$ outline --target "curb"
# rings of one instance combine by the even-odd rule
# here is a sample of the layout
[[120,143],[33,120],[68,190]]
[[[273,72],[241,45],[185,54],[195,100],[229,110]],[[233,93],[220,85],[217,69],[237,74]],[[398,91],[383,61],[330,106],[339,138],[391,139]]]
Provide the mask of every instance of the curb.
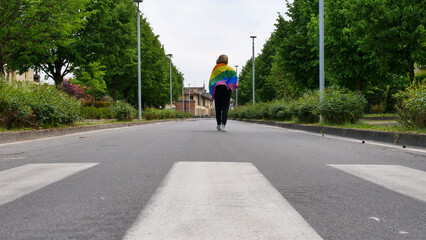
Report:
[[344,128],[331,127],[325,126],[315,126],[299,124],[278,122],[261,120],[252,120],[244,119],[246,120],[233,119],[236,120],[248,122],[275,126],[292,129],[314,132],[321,134],[327,134],[337,136],[359,139],[360,140],[366,140],[382,142],[389,143],[397,145],[406,146],[420,147],[425,148],[426,146],[426,134],[399,133],[393,132],[375,131]]
[[67,127],[61,128],[57,128],[38,130],[33,130],[12,132],[8,132],[0,133],[0,144],[2,144],[36,139],[52,137],[78,133],[87,132],[97,130],[119,128],[140,125],[144,125],[158,123],[162,122],[179,121],[175,119],[173,120],[159,120],[143,122],[136,122],[109,124],[103,124],[87,126]]

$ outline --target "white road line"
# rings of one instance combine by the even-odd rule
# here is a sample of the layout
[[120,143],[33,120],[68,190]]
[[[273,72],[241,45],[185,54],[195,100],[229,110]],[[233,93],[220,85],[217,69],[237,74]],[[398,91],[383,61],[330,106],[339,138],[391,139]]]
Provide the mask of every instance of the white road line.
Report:
[[322,239],[302,217],[256,168],[250,163],[177,162],[170,171],[148,205],[142,211],[133,225],[127,232],[124,240],[143,239],[159,240],[163,239],[186,240],[194,239],[199,240],[212,239],[242,239],[246,240],[257,239],[302,239],[311,240]]
[[[426,153],[426,149],[415,148],[407,146],[408,147],[404,148],[400,145],[390,144],[377,142],[370,140],[364,140],[364,144],[378,146],[397,149],[399,150],[406,151],[417,152],[422,153]],[[281,129],[285,129],[290,132],[304,133],[304,134],[327,138],[332,139],[348,141],[358,143],[362,143],[363,140],[353,138],[349,138],[341,137],[330,135],[325,135],[317,133],[309,132],[301,130],[297,130],[284,128],[276,126],[273,126]]]
[[[111,131],[115,131],[130,128],[128,125],[127,127],[123,127],[111,128],[95,130],[79,132],[77,133],[66,134],[57,136],[44,137],[36,139],[25,140],[13,142],[5,143],[0,144],[0,147],[12,145],[25,144],[27,144],[33,142],[37,142],[41,141],[50,140],[58,138],[70,137],[75,136],[83,136],[89,134],[100,132]],[[143,126],[145,125],[140,125]]]
[[328,166],[338,169],[371,182],[391,190],[408,196],[426,202],[426,172],[398,165],[341,165],[329,164]]
[[36,142],[40,141],[51,140],[57,138],[69,137],[76,136],[81,136],[88,135],[94,133],[109,131],[113,131],[124,130],[133,127],[141,127],[145,128],[154,125],[164,124],[170,122],[158,122],[156,123],[152,123],[139,125],[127,126],[120,127],[110,128],[95,130],[84,131],[80,132],[67,134],[56,136],[46,137],[35,139],[25,140],[13,142],[5,143],[0,144],[0,147],[12,145],[22,144],[22,143],[26,144],[32,142]]
[[79,172],[97,165],[99,163],[54,163],[50,164],[29,164],[7,170],[0,171],[0,206],[3,205],[42,188],[48,185],[63,179]]

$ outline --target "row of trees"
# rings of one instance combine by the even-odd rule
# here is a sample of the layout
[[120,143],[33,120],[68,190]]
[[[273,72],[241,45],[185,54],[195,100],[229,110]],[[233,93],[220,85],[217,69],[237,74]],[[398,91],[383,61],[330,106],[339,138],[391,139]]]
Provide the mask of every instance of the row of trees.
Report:
[[[31,0],[16,0],[6,1],[2,0],[0,10],[0,76],[9,71],[18,70],[22,73],[30,68],[43,71],[54,80],[56,85],[60,86],[65,76],[69,73],[73,73],[76,79],[75,83],[90,87],[90,94],[99,97],[106,94],[110,95],[114,100],[123,99],[132,104],[137,105],[137,8],[132,0],[68,0],[64,1],[48,0],[41,1]],[[164,48],[159,40],[159,36],[154,34],[146,18],[141,17],[142,91],[142,100],[144,107],[150,106],[159,107],[169,102],[169,60],[165,54]],[[173,98],[178,99],[183,81],[183,75],[173,64],[172,68],[173,90]]]
[[[325,65],[326,85],[336,85],[361,92],[367,97],[388,95],[406,87],[414,80],[414,67],[426,64],[426,33],[425,29],[426,11],[426,4],[420,0],[402,0],[398,1],[388,0],[325,0]],[[287,1],[288,12],[287,19],[280,15],[277,20],[275,30],[265,44],[255,63],[256,85],[256,100],[265,102],[277,99],[298,97],[307,90],[318,89],[319,83],[319,70],[318,0],[294,0],[292,4]],[[243,104],[251,101],[252,91],[252,60],[250,59],[242,69],[240,76],[239,97],[239,102]]]

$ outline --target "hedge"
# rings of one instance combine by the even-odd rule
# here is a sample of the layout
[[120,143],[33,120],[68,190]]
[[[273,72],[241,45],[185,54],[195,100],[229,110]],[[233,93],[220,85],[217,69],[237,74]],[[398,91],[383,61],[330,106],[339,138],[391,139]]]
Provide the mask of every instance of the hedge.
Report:
[[398,121],[404,125],[409,127],[414,126],[422,128],[426,128],[426,82],[424,79],[423,83],[413,85],[408,88],[404,91],[401,91],[393,96],[397,99],[396,108],[398,117]]
[[117,101],[115,105],[111,106],[111,110],[115,113],[115,118],[120,121],[130,120],[136,116],[137,112],[135,108],[129,104],[125,102],[119,101]]
[[327,89],[325,93],[322,101],[319,105],[318,110],[319,114],[324,117],[325,122],[341,124],[349,122],[350,123],[354,123],[358,121],[358,119],[362,117],[363,111],[367,105],[365,98],[358,93],[348,91],[344,89],[334,88],[330,89]]
[[81,108],[81,116],[85,119],[114,119],[115,117],[115,113],[112,109],[111,107],[98,107],[100,108],[83,106]]
[[54,86],[44,85],[36,85],[31,83],[19,82],[10,82],[0,81],[0,126],[10,129],[12,128],[27,127],[56,126],[62,124],[71,124],[80,119],[80,103],[76,100],[61,91]]
[[364,97],[357,93],[338,88],[330,88],[325,91],[323,100],[320,104],[319,92],[317,91],[308,92],[298,99],[291,101],[278,101],[266,103],[261,103],[253,105],[242,106],[232,110],[229,114],[230,118],[248,119],[265,119],[285,121],[288,120],[295,120],[296,122],[307,123],[317,123],[320,118],[320,113],[324,118],[325,122],[338,124],[347,122],[354,123],[360,118],[366,105],[366,101]]
[[163,109],[147,108],[142,111],[142,115],[144,119],[148,120],[159,119],[181,118],[191,118],[192,116],[192,114],[190,113],[179,111],[168,109]]

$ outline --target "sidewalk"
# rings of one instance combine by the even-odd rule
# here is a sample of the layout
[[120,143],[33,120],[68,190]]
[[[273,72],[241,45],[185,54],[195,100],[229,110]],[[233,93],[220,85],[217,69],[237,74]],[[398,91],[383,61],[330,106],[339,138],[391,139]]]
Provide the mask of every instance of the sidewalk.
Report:
[[162,122],[175,121],[179,121],[175,119],[170,120],[160,120],[141,122],[116,123],[105,124],[82,126],[73,126],[69,127],[57,128],[38,130],[30,130],[10,132],[0,132],[0,144],[15,142],[45,138],[65,135],[78,133],[98,130],[107,129],[126,127],[140,125],[152,124]]

